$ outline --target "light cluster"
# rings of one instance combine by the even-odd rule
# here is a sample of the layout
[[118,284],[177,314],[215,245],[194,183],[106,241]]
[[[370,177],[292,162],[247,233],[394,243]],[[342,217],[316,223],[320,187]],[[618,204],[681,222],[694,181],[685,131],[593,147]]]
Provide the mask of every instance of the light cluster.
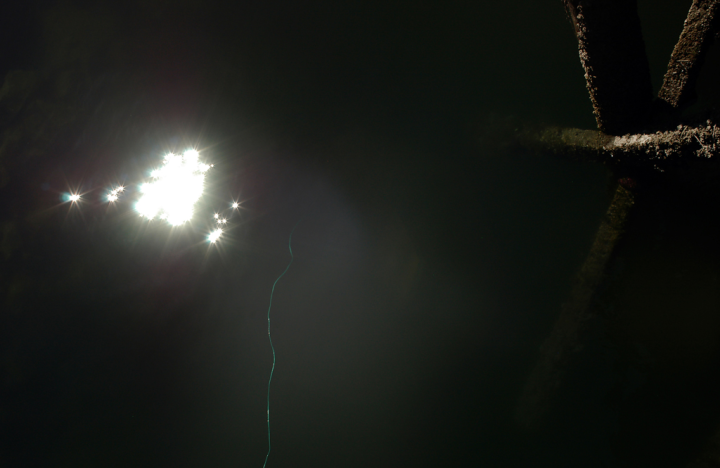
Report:
[[[219,226],[225,226],[228,222],[228,217],[217,212],[213,214],[213,217],[217,225],[217,226],[208,236],[208,240],[210,243],[214,243],[223,235],[223,229]],[[234,202],[230,205],[232,210],[239,209],[240,205],[238,201],[232,201]]]
[[[160,219],[165,221],[172,226],[179,226],[190,221],[193,217],[196,204],[202,196],[205,186],[205,173],[214,166],[201,162],[198,151],[190,148],[181,155],[170,153],[164,157],[162,166],[150,172],[151,179],[139,185],[140,198],[135,205],[135,209],[140,216],[148,220]],[[233,200],[229,207],[220,213],[214,213],[215,226],[207,236],[207,241],[214,244],[220,239],[232,213],[227,214],[228,210],[235,210],[240,208],[240,202]],[[105,198],[108,203],[117,203],[127,187],[119,185],[106,192]],[[81,195],[77,193],[64,193],[64,200],[75,204],[81,202]]]
[[173,226],[181,225],[192,218],[195,204],[203,194],[205,172],[211,167],[203,163],[199,162],[197,150],[188,150],[182,156],[171,153],[165,156],[164,163],[162,167],[153,171],[151,175],[154,180],[140,185],[142,196],[135,206],[140,215],[151,220],[157,217],[166,221]]
[[113,202],[117,201],[119,198],[119,194],[123,192],[124,190],[124,186],[120,186],[110,191],[107,196],[107,200],[112,203]]

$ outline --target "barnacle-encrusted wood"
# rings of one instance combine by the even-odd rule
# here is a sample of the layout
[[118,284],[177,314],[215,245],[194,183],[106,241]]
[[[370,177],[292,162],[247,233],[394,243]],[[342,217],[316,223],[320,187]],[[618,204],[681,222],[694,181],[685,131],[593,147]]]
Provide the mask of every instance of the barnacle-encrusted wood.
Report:
[[[679,112],[691,99],[703,57],[717,31],[716,14],[720,0],[694,0],[682,34],[674,50],[660,95],[655,106],[651,106],[650,81],[635,0],[564,0],[567,12],[574,24],[579,46],[579,53],[599,130],[549,128],[522,131],[517,135],[520,143],[530,148],[562,155],[602,161],[621,169],[654,168],[662,171],[671,170],[689,161],[694,161],[704,174],[717,174],[718,145],[720,131],[713,118],[700,124],[686,125],[678,121]],[[593,298],[604,275],[605,267],[621,235],[634,202],[633,193],[620,184],[592,247],[578,275],[568,301],[564,304],[559,318],[542,347],[537,364],[530,374],[516,408],[516,420],[526,427],[533,426],[551,405],[551,400],[561,385],[566,369],[575,353],[582,348],[582,334],[586,326],[597,312],[592,309]]]
[[588,160],[596,160],[605,163],[639,167],[650,164],[658,169],[665,170],[673,164],[689,158],[712,158],[720,148],[720,128],[709,120],[702,124],[694,126],[680,124],[673,130],[617,136],[608,135],[600,131],[553,127],[548,127],[535,131],[529,131],[520,137],[526,146],[543,152],[556,152],[561,155],[571,156]]
[[695,99],[695,85],[705,56],[712,42],[713,36],[717,28],[717,22],[718,0],[695,0],[692,5],[684,24],[684,28],[672,54],[664,80],[663,84],[658,96],[660,100],[670,105],[672,109],[680,110]]
[[639,130],[647,117],[652,99],[652,88],[648,64],[635,0],[606,0],[601,2],[590,0],[565,0],[567,10],[573,21],[578,41],[580,59],[585,72],[587,88],[591,98],[598,128],[605,133],[618,135]]

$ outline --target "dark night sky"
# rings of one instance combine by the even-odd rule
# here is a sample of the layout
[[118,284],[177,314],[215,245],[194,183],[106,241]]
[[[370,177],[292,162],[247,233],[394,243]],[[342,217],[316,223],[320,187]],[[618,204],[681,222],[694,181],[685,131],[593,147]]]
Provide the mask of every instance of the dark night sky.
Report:
[[[266,331],[271,285],[289,262],[288,237],[294,225],[294,263],[276,287],[271,316],[277,363],[271,389],[272,450],[267,467],[533,466],[614,466],[622,460],[639,460],[653,446],[653,466],[664,466],[666,439],[644,440],[644,426],[607,397],[611,387],[631,396],[644,382],[641,371],[618,373],[614,346],[600,332],[570,379],[568,395],[538,431],[524,431],[513,421],[514,408],[542,341],[550,331],[610,199],[613,179],[603,166],[530,153],[507,145],[517,121],[595,128],[573,33],[559,1],[486,2],[452,1],[239,2],[232,8],[191,1],[67,2],[18,3],[1,21],[3,75],[14,70],[33,71],[32,87],[20,111],[10,113],[0,91],[2,133],[0,206],[3,301],[0,322],[0,465],[11,467],[261,467],[267,450],[265,400],[272,357]],[[181,151],[192,144],[214,165],[196,221],[180,228],[144,224],[132,210],[133,187],[167,150]],[[690,2],[639,2],[654,83],[657,88]],[[205,242],[208,214],[234,199],[244,200],[223,241],[212,247]],[[126,182],[131,192],[114,208],[101,202],[107,186]],[[78,206],[59,201],[68,189],[86,193]],[[706,76],[700,106],[716,98]],[[639,441],[636,448],[617,443],[630,430]]]

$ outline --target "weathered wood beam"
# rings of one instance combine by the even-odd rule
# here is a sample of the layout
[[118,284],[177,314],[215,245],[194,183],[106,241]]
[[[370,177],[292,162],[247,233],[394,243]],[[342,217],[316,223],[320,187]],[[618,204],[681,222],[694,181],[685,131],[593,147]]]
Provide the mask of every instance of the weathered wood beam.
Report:
[[615,135],[636,132],[642,129],[648,116],[653,97],[649,68],[637,10],[636,0],[563,0],[569,15],[574,23],[578,42],[580,59],[585,73],[587,87],[593,106],[598,127],[602,132]]
[[[678,161],[717,158],[720,138],[720,128],[710,121],[698,126],[679,125],[673,130],[651,133],[638,133],[650,123],[651,115],[652,91],[648,66],[634,0],[563,0],[575,27],[581,59],[599,131],[553,128],[522,131],[517,136],[520,143],[535,150],[629,166],[663,168]],[[605,273],[605,268],[621,235],[634,201],[633,193],[620,184],[601,224],[592,247],[578,274],[568,301],[563,305],[560,316],[540,351],[540,358],[531,373],[516,408],[516,420],[525,427],[533,427],[550,406],[574,357],[583,346],[584,334],[591,319],[598,315],[593,299]],[[674,111],[686,104],[692,95],[703,57],[706,52],[715,29],[715,14],[719,0],[695,0],[670,63],[660,98]]]
[[718,29],[718,11],[720,4],[720,0],[694,0],[685,21],[683,30],[671,56],[661,89],[658,94],[659,100],[667,104],[672,110],[679,111],[696,100],[696,84],[705,56],[713,41],[714,36]]
[[620,136],[607,135],[599,131],[549,127],[538,130],[527,130],[519,134],[520,144],[537,151],[550,152],[560,156],[565,156],[616,164],[625,164],[633,166],[656,166],[661,169],[663,164],[689,158],[720,158],[720,127],[707,120],[705,124],[697,126],[679,125],[675,130],[645,134],[632,134]]
[[[621,236],[634,202],[633,193],[622,185],[618,185],[613,199],[599,228],[589,253],[579,271],[568,299],[561,309],[561,313],[550,334],[541,347],[538,361],[531,372],[515,409],[515,419],[521,426],[530,429],[535,427],[552,406],[553,401],[567,374],[587,338],[586,332],[591,321],[602,313],[593,304],[598,287],[604,278],[606,267]],[[520,137],[524,145],[539,150],[570,156],[609,162],[616,162],[625,166],[647,167],[653,165],[660,170],[674,163],[691,161],[690,157],[706,161],[719,157],[720,128],[707,121],[705,125],[693,126],[680,125],[673,131],[617,136],[611,136],[598,131],[552,128],[523,132]],[[712,164],[711,170],[718,176],[720,164]],[[706,177],[708,165],[704,163],[701,172]]]
[[515,410],[516,421],[525,428],[533,428],[551,406],[552,400],[561,384],[574,355],[583,348],[583,334],[590,320],[596,315],[591,309],[590,304],[604,275],[606,265],[617,242],[620,238],[629,212],[634,202],[633,194],[622,186],[618,186],[614,197],[599,228],[590,251],[577,276],[568,301],[564,304],[552,331],[541,347],[539,360],[529,376]]

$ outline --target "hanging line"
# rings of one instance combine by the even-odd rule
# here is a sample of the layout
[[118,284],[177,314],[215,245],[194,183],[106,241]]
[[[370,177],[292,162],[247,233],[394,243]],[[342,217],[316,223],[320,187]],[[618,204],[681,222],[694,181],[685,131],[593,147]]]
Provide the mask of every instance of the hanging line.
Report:
[[270,386],[276,362],[276,357],[274,348],[271,337],[270,328],[270,313],[275,286],[278,282],[286,273],[293,262],[294,258],[291,246],[292,236],[296,227],[300,221],[298,221],[291,231],[288,243],[288,247],[291,257],[290,261],[283,272],[275,281],[272,287],[267,317],[268,317],[268,336],[273,356],[273,362],[268,383],[267,400],[267,417],[268,439],[268,451],[262,468],[265,468],[271,450],[270,429],[270,419],[269,415],[270,409]]

